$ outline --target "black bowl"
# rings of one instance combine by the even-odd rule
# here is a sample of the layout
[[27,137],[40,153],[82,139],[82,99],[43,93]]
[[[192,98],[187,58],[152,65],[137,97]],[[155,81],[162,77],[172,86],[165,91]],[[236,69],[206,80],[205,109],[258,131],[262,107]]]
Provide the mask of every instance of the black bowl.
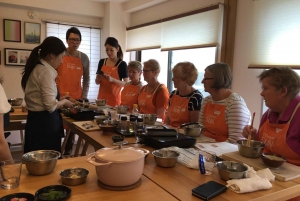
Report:
[[126,137],[118,135],[114,135],[113,137],[112,135],[112,139],[115,144],[115,142],[124,141],[124,138]]
[[10,194],[0,198],[0,201],[11,201],[11,199],[16,198],[26,198],[27,200],[28,201],[33,201],[35,200],[35,196],[33,194],[27,193],[25,193],[21,192],[23,193],[18,193]]
[[281,155],[270,153],[263,153],[261,156],[261,158],[264,164],[269,167],[272,168],[278,168],[283,165],[286,160],[286,157],[285,157]]
[[[50,185],[52,186],[47,186],[40,189],[36,191],[35,196],[36,197],[38,201],[44,201],[48,200],[55,201],[60,201],[67,200],[70,196],[72,191],[71,188],[68,187],[64,185]],[[62,192],[61,196],[58,197],[53,199],[49,199],[49,195],[44,195],[46,194],[53,191],[57,191]],[[52,194],[56,194],[58,193],[54,193]]]

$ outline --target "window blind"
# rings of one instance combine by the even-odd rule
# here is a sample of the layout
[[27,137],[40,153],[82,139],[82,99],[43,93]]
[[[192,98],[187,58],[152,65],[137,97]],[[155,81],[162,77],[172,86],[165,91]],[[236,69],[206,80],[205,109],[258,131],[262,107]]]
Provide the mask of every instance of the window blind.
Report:
[[129,27],[127,30],[127,51],[132,51],[149,49],[160,48],[163,50],[171,50],[192,48],[201,47],[215,47],[220,44],[223,18],[223,4],[218,4],[197,10],[175,16],[162,19],[133,27]]
[[95,84],[96,72],[98,67],[98,63],[100,59],[100,29],[87,27],[81,27],[74,25],[70,25],[55,23],[51,23],[47,22],[46,25],[46,36],[55,36],[61,39],[68,48],[68,46],[66,42],[66,34],[67,30],[73,26],[77,27],[80,31],[82,36],[82,40],[78,50],[84,53],[89,57],[90,61],[90,85],[88,95],[88,99],[96,99],[98,94],[99,86]]
[[148,26],[147,26],[127,31],[127,50],[125,51],[133,51],[149,49],[160,48],[161,40],[161,24],[156,24]]
[[218,46],[220,40],[222,23],[223,10],[223,6],[220,4],[218,9],[208,11],[168,21],[162,23],[162,30],[161,47],[162,51],[200,47],[213,47]]
[[264,68],[281,65],[287,65],[298,68],[300,67],[300,58],[299,54],[300,50],[300,14],[299,10],[300,6],[300,0],[257,0],[253,2],[253,19],[251,59],[249,68]]

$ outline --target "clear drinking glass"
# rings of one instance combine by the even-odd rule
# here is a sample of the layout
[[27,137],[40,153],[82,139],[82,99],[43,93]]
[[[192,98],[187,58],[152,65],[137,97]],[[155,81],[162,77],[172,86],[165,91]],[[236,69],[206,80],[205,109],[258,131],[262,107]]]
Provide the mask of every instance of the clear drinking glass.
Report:
[[209,151],[200,151],[199,154],[202,154],[204,163],[205,171],[205,175],[211,175],[214,167],[215,166],[216,154],[216,153]]
[[8,161],[1,161],[0,164],[0,172],[1,178],[0,176],[1,182],[1,188],[4,189],[13,189],[18,187],[19,185],[21,173],[22,163],[11,160],[6,160]]

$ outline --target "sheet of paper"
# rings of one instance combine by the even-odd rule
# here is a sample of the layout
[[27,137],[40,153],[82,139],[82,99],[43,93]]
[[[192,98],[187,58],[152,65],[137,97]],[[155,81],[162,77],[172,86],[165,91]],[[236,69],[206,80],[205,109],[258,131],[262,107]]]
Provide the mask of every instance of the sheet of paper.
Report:
[[217,156],[222,156],[222,154],[231,152],[238,151],[238,146],[227,142],[217,142],[213,143],[196,143],[196,145],[195,146],[201,150],[205,150],[215,152]]

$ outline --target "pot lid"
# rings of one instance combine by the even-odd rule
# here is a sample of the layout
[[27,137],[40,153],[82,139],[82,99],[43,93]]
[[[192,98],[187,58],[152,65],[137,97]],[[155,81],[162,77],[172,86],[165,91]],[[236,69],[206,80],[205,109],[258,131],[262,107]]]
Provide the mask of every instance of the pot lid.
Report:
[[123,148],[121,143],[120,145],[119,147],[107,148],[103,148],[99,150],[95,153],[95,157],[100,160],[102,160],[108,162],[123,163],[136,161],[145,156],[144,152],[141,150],[135,149],[130,147],[128,148]]

